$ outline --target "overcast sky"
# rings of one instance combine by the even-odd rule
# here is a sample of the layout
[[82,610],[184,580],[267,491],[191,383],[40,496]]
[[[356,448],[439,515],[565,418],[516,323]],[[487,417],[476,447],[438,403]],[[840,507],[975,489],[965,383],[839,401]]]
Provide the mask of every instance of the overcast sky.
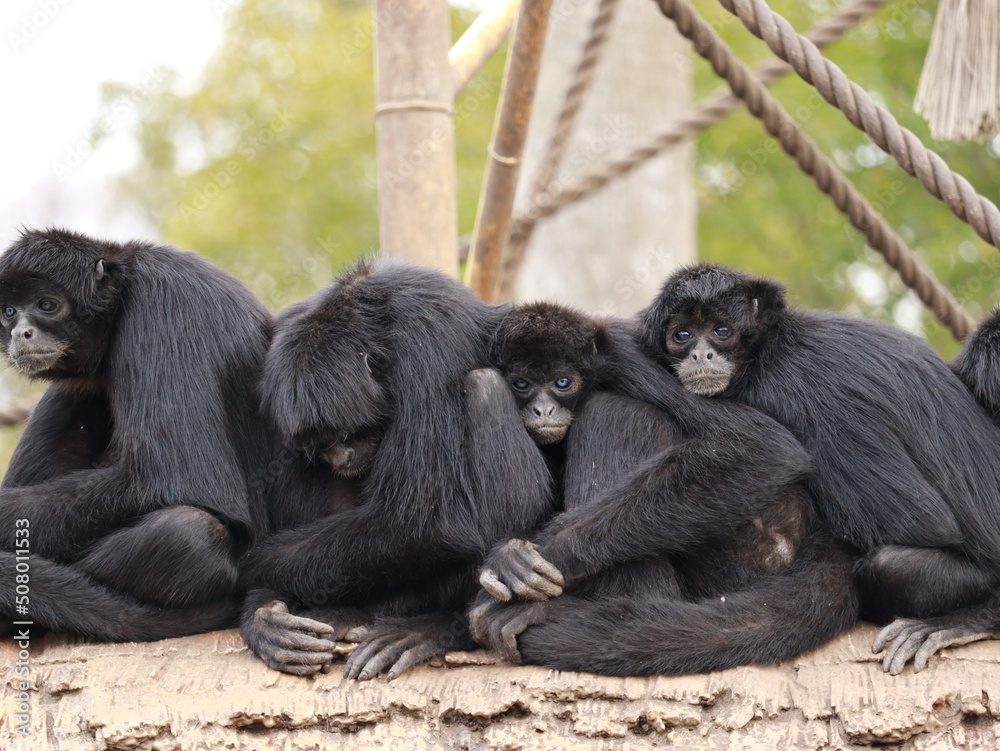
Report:
[[[108,217],[102,191],[110,175],[126,167],[133,157],[124,138],[113,139],[96,155],[82,156],[98,111],[100,83],[111,79],[131,84],[153,83],[164,66],[177,70],[191,87],[220,40],[225,9],[232,0],[164,0],[137,2],[133,0],[4,0],[0,8],[0,101],[4,105],[0,128],[0,247],[9,243],[19,226],[58,222],[98,234],[117,236],[142,228],[136,217]],[[111,118],[112,132],[128,130],[128,116]]]

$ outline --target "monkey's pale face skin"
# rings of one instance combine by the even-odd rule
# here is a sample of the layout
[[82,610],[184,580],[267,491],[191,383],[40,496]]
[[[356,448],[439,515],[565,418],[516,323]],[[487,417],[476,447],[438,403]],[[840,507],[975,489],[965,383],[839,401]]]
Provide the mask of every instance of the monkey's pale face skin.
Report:
[[716,321],[701,322],[691,321],[679,321],[670,326],[665,337],[666,348],[672,359],[674,371],[681,382],[692,393],[702,396],[715,396],[725,391],[734,377],[737,366],[722,350],[732,346],[734,337],[730,326]]

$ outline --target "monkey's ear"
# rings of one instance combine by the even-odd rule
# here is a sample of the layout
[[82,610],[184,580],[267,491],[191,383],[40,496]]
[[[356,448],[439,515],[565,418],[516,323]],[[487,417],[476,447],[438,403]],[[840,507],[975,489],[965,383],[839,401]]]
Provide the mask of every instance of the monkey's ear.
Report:
[[100,281],[104,278],[105,274],[105,270],[104,263],[103,259],[99,259],[97,262],[95,267],[96,281]]
[[782,285],[772,280],[764,278],[755,278],[748,282],[745,289],[745,293],[749,299],[748,315],[757,323],[766,326],[773,322],[786,308],[785,290]]

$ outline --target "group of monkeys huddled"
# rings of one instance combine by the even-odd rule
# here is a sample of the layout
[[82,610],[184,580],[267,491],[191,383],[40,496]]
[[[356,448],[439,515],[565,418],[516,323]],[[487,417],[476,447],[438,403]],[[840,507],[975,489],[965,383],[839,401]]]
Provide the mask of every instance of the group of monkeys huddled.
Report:
[[395,677],[449,650],[487,646],[514,661],[612,675],[670,675],[780,662],[819,646],[862,618],[885,625],[873,646],[894,675],[912,659],[918,671],[938,648],[1000,636],[1000,314],[985,321],[950,365],[916,337],[879,322],[788,309],[779,283],[718,266],[701,264],[674,272],[650,306],[631,319],[598,319],[552,303],[489,305],[440,272],[399,262],[360,262],[310,298],[273,317],[243,285],[194,254],[142,242],[110,243],[63,230],[27,231],[0,257],[0,318],[4,353],[21,374],[50,382],[15,451],[0,492],[0,610],[11,619],[101,640],[153,640],[239,625],[248,647],[272,668],[303,676],[326,670],[356,642],[344,669],[350,678]]

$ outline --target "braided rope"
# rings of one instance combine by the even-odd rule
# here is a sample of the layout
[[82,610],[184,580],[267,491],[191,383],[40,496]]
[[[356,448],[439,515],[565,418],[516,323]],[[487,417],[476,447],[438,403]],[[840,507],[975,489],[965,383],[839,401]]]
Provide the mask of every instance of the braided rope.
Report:
[[[710,98],[697,105],[668,128],[618,157],[613,157],[583,172],[562,187],[551,180],[543,185],[536,179],[529,211],[516,215],[513,221],[509,247],[502,266],[501,299],[510,299],[526,253],[528,242],[538,222],[562,209],[595,193],[616,179],[631,172],[652,158],[686,141],[724,119],[728,114],[742,106],[742,100],[729,93],[725,93]],[[837,40],[847,31],[882,7],[889,0],[854,0],[810,31],[807,36],[820,48]],[[781,60],[773,60],[755,69],[755,76],[767,86],[779,80],[792,68]]]
[[661,11],[674,21],[681,34],[691,40],[697,52],[709,62],[716,73],[728,82],[734,94],[742,100],[751,114],[760,119],[769,133],[777,139],[785,151],[795,159],[800,169],[811,176],[819,189],[831,197],[833,203],[866,238],[870,246],[882,254],[886,261],[934,314],[938,321],[949,329],[956,339],[963,340],[971,331],[975,324],[949,292],[923,265],[886,221],[822,151],[801,130],[792,117],[701,17],[686,0],[657,0]]
[[[762,39],[777,56],[789,63],[801,78],[815,87],[825,100],[842,111],[849,121],[872,139],[882,150],[891,155],[908,174],[917,178],[930,194],[944,202],[955,215],[970,225],[981,238],[995,247],[1000,248],[1000,209],[985,197],[978,194],[967,180],[950,169],[944,159],[923,145],[917,136],[897,122],[889,112],[875,103],[863,88],[849,80],[840,68],[822,55],[815,45],[796,33],[788,21],[770,9],[764,0],[718,0],[724,8],[738,17],[750,32]],[[660,2],[661,9],[669,14],[665,7],[672,4]]]
[[[588,37],[573,75],[545,153],[533,181],[528,205],[535,205],[553,181],[557,171],[563,160],[570,136],[576,124],[579,113],[596,76],[597,68],[620,0],[601,0],[591,25]],[[502,261],[498,297],[499,301],[513,298],[513,288],[519,271],[523,263],[532,229],[511,236]]]
[[578,64],[573,74],[571,85],[566,94],[563,105],[545,155],[534,180],[532,194],[537,195],[547,187],[552,180],[563,159],[570,135],[575,126],[579,112],[595,78],[602,51],[607,41],[619,0],[601,0]]

